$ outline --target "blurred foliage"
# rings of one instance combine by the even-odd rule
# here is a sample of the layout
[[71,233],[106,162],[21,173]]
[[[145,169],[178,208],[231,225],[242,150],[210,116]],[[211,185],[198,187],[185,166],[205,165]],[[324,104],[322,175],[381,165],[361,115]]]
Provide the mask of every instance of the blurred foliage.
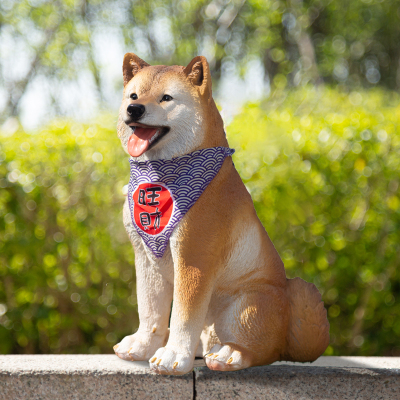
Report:
[[0,143],[0,313],[0,353],[110,352],[118,337],[130,334],[138,322],[134,274],[134,255],[122,223],[123,187],[129,179],[129,165],[115,132],[115,124],[94,125],[90,127],[59,121],[37,134],[30,135],[20,132],[10,137],[2,137]]
[[[234,162],[254,201],[257,212],[285,263],[289,277],[299,276],[315,283],[322,292],[331,325],[331,342],[326,355],[400,355],[400,318],[400,198],[399,194],[400,142],[399,130],[400,118],[399,96],[393,92],[363,91],[346,93],[332,90],[307,88],[289,94],[278,90],[268,101],[260,105],[249,105],[227,128],[231,147],[236,148]],[[122,223],[122,189],[128,181],[129,165],[117,138],[111,117],[91,127],[59,120],[36,134],[17,133],[0,139],[0,353],[62,353],[111,352],[113,344],[137,328],[138,322],[132,249]]]
[[[92,89],[97,90],[96,100],[102,105],[115,106],[116,87],[120,88],[122,79],[120,69],[123,51],[134,51],[149,62],[186,65],[194,55],[204,54],[209,60],[216,84],[222,72],[235,70],[243,75],[253,59],[260,62],[272,87],[298,86],[313,82],[339,83],[350,87],[384,85],[390,88],[400,87],[400,70],[398,45],[400,38],[400,5],[394,0],[150,0],[2,0],[0,4],[0,49],[2,54],[0,65],[0,93],[5,101],[0,101],[0,110],[4,111],[0,120],[12,115],[17,117],[21,112],[21,101],[28,92],[39,85],[49,98],[49,113],[60,115],[67,113],[66,98],[70,95],[80,99],[83,82],[90,88],[90,97],[96,97]],[[110,64],[114,73],[106,75]]]
[[258,214],[282,257],[289,277],[299,276],[315,283],[322,293],[331,326],[331,343],[325,355],[400,355],[400,198],[399,194],[400,144],[399,126],[400,122],[399,94],[391,92],[371,91],[344,93],[332,90],[311,89],[294,92],[286,96],[282,93],[271,99],[262,107],[248,106],[228,128],[230,145],[238,149],[233,160],[251,194]]

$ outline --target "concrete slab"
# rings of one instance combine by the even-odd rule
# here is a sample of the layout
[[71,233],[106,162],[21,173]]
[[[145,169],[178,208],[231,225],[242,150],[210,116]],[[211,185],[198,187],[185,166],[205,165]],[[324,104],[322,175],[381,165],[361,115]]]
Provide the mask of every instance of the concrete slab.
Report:
[[340,357],[336,356],[326,356],[322,357],[311,363],[280,362],[277,362],[271,365],[285,365],[298,366],[321,367],[336,367],[345,368],[354,367],[359,368],[392,369],[400,369],[400,357],[372,357],[350,356],[344,356]]
[[131,362],[122,360],[114,355],[9,355],[0,357],[0,400],[22,399],[39,400],[80,399],[84,400],[101,399],[113,400],[132,399],[191,399],[193,395],[193,373],[180,377],[160,376],[150,371],[147,362]]
[[262,399],[286,400],[321,399],[355,399],[376,400],[381,399],[400,400],[400,358],[380,357],[322,357],[313,363],[291,363],[281,362],[268,366],[227,373],[211,371],[206,368],[203,360],[196,360],[194,372],[181,377],[159,376],[150,371],[147,362],[130,362],[121,360],[114,355],[8,355],[0,357],[0,400],[29,399],[55,400],[62,399],[111,399],[115,400],[126,399]]
[[380,357],[322,357],[313,363],[297,363],[279,362],[269,366],[250,368],[246,370],[228,373],[211,371],[204,367],[195,367],[195,387],[197,400],[213,399],[243,399],[304,400],[313,399],[326,400],[339,399],[376,400],[380,399],[395,400],[400,400],[400,358]]

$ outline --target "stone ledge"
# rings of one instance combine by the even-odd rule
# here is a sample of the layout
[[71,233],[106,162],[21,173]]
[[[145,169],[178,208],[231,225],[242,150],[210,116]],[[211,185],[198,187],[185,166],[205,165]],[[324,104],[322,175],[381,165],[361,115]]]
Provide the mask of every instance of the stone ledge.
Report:
[[149,370],[147,362],[130,362],[121,360],[112,355],[9,355],[0,357],[0,399],[41,399],[45,400],[64,399],[194,399],[281,399],[289,400],[316,399],[389,399],[400,400],[400,358],[378,357],[322,357],[313,363],[276,363],[270,366],[250,368],[246,370],[228,373],[209,371],[202,360],[196,361],[194,372],[181,377],[159,376]]
[[258,367],[246,370],[228,373],[211,371],[206,368],[197,369],[195,376],[196,384],[197,400],[220,398],[292,400],[321,399],[327,400],[338,399],[359,399],[372,400],[385,399],[396,400],[400,399],[400,358],[358,357],[322,357],[313,363],[276,363],[270,366]]
[[99,399],[103,400],[142,399],[193,399],[193,374],[188,374],[180,377],[160,376],[149,370],[147,362],[134,362],[124,361],[113,355],[9,355],[0,357],[0,400],[29,400],[60,400],[75,399],[90,400]]

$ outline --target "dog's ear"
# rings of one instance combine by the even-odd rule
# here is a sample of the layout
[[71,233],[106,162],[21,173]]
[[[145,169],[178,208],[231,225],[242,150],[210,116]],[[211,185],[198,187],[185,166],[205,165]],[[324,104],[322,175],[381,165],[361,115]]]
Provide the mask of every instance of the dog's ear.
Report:
[[126,53],[124,57],[123,64],[123,79],[124,87],[141,69],[150,65],[141,59],[133,53]]
[[209,68],[209,64],[204,56],[198,56],[193,58],[191,62],[184,68],[184,72],[187,77],[192,84],[199,87],[201,94],[211,95],[212,92],[211,87],[211,76]]

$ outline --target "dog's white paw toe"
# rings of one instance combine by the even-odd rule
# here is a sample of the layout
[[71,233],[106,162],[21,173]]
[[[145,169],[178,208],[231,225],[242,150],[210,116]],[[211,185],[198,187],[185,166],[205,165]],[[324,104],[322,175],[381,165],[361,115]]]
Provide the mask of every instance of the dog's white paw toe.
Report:
[[151,356],[149,363],[152,370],[160,374],[167,375],[181,375],[185,374],[189,372],[193,369],[193,365],[194,361],[190,354],[180,354],[173,350],[166,347],[161,347],[157,351],[152,358]]
[[205,361],[208,368],[212,370],[225,371],[232,371],[241,369],[246,368],[250,366],[248,362],[244,359],[243,354],[239,351],[235,350],[228,345],[220,345],[218,344],[213,347],[209,353],[204,356]]
[[122,341],[113,347],[116,355],[122,359],[132,361],[140,360],[144,360],[145,355],[146,351],[145,346],[137,335],[131,335],[125,337]]
[[157,348],[163,345],[164,339],[159,337],[142,335],[137,333],[132,335],[126,336],[121,342],[114,346],[114,350],[116,355],[122,359],[130,361],[147,361]]

